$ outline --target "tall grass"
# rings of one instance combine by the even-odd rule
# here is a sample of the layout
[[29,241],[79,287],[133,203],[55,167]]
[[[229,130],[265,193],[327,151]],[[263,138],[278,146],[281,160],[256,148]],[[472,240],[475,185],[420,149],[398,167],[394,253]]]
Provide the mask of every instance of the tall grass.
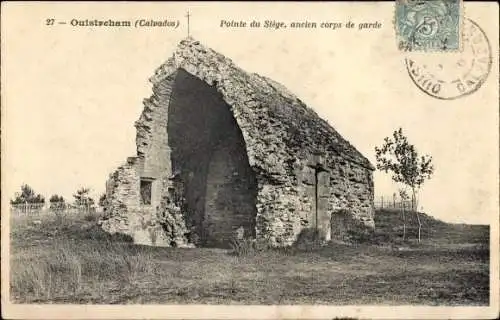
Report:
[[[142,275],[156,273],[157,267],[150,250],[136,246],[129,242],[127,238],[122,236],[111,236],[103,232],[96,224],[98,216],[94,214],[87,214],[77,217],[58,215],[44,217],[35,224],[31,221],[25,219],[12,226],[12,232],[13,244],[10,270],[11,284],[11,294],[14,300],[19,299],[34,302],[38,301],[63,300],[68,296],[90,295],[97,296],[109,290],[109,286],[133,286]],[[21,246],[17,245],[19,239],[28,240],[31,245]]]
[[[436,233],[448,239],[452,232],[453,247],[439,243],[427,246],[420,244],[418,250],[391,251],[383,247],[364,244],[353,246],[342,243],[332,243],[326,246],[317,246],[318,236],[313,232],[303,236],[302,244],[284,248],[270,248],[263,243],[249,239],[241,239],[232,244],[232,250],[201,248],[189,249],[136,246],[125,236],[112,236],[102,231],[97,225],[98,215],[62,215],[18,219],[11,224],[11,246],[10,267],[11,300],[16,303],[104,303],[108,304],[127,303],[181,303],[316,304],[320,303],[347,304],[397,303],[402,304],[487,304],[489,291],[489,232],[487,227],[479,229],[431,224],[443,232]],[[389,243],[397,225],[397,214],[389,217],[379,216],[379,232],[388,233]],[[464,296],[466,289],[473,293]],[[424,285],[415,286],[418,281]]]
[[128,244],[108,242],[103,242],[91,244],[81,244],[73,242],[57,241],[41,255],[29,250],[22,250],[11,263],[11,280],[12,296],[18,296],[25,295],[30,296],[34,300],[48,300],[60,298],[69,295],[91,294],[98,295],[102,284],[107,283],[122,286],[132,286],[145,274],[155,274],[157,266],[150,252],[146,250],[134,250],[134,247]]

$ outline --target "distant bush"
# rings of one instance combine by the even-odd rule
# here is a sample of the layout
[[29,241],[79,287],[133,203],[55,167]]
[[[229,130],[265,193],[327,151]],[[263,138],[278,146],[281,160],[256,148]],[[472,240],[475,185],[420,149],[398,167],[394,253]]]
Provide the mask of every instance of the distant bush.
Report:
[[94,211],[88,211],[90,212],[86,212],[83,217],[83,220],[89,222],[93,222],[97,223],[99,220],[101,216],[98,212]]
[[56,194],[53,194],[49,199],[50,206],[49,207],[50,211],[58,215],[62,213],[66,210],[66,205],[65,200],[63,197]]
[[348,229],[347,231],[347,235],[346,237],[348,242],[359,243],[372,243],[374,240],[374,231],[370,229],[366,228],[361,228],[357,228]]
[[65,201],[65,199],[63,197],[56,194],[54,194],[49,198],[49,202],[52,204],[53,203],[64,203]]
[[315,228],[305,228],[300,232],[294,245],[297,249],[301,250],[305,250],[307,251],[316,249],[320,247],[325,242],[325,237],[323,233],[319,230]]
[[36,194],[34,190],[29,185],[25,184],[24,183],[21,187],[21,192],[15,194],[15,195],[14,199],[11,199],[10,203],[14,205],[19,204],[26,204],[24,203],[33,204],[41,204],[45,203],[45,198],[40,194]]
[[108,204],[107,197],[106,193],[104,193],[99,197],[99,201],[98,202],[100,207],[105,208]]

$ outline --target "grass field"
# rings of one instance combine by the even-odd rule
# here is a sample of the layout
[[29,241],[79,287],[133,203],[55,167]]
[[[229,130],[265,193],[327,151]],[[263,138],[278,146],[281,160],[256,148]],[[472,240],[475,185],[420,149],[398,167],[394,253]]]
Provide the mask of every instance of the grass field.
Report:
[[423,215],[423,241],[418,245],[415,240],[415,221],[410,221],[410,241],[402,243],[399,212],[379,211],[376,217],[377,230],[373,242],[353,245],[337,244],[305,251],[295,249],[267,250],[246,256],[236,256],[228,250],[203,248],[189,249],[148,247],[134,245],[125,237],[112,237],[102,232],[96,225],[97,215],[55,217],[51,215],[31,217],[11,217],[11,300],[16,303],[169,304],[204,303],[213,304],[323,304],[346,305],[363,304],[418,305],[489,305],[489,230],[488,226],[450,225]]

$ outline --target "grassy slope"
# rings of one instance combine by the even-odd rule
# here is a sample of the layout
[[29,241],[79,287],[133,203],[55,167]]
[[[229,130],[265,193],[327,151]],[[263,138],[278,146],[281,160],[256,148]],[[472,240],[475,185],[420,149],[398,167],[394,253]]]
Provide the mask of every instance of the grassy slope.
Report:
[[489,277],[488,272],[489,251],[488,247],[489,231],[487,226],[449,225],[424,216],[423,243],[417,245],[413,239],[401,246],[398,238],[399,214],[383,210],[376,216],[378,245],[362,244],[355,246],[337,244],[311,251],[283,250],[260,252],[253,256],[238,257],[219,249],[183,249],[147,247],[133,245],[124,238],[112,239],[95,226],[96,217],[66,217],[59,219],[50,216],[39,218],[40,223],[34,224],[31,218],[13,218],[11,224],[11,298],[18,303],[213,303],[236,304],[403,304],[451,305],[464,304],[483,305],[488,304]]
[[[461,247],[466,244],[473,245],[479,245],[483,244],[488,246],[489,242],[489,226],[483,225],[452,224],[443,222],[432,217],[424,213],[418,213],[422,224],[421,235],[424,246],[434,245],[440,247],[453,247],[454,244]],[[376,228],[378,234],[384,235],[385,240],[398,243],[402,241],[403,227],[403,218],[401,212],[397,210],[379,210],[375,217]],[[416,241],[418,233],[418,222],[415,212],[406,213],[407,235],[411,244]]]

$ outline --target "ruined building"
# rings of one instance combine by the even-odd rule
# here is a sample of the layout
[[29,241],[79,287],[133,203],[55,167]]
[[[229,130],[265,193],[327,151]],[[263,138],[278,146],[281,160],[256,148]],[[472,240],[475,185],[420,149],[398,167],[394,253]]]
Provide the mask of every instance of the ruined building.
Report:
[[107,232],[129,234],[136,243],[163,246],[221,246],[237,234],[262,240],[274,246],[284,246],[292,244],[303,229],[312,228],[319,231],[326,240],[337,237],[339,226],[345,227],[345,214],[351,221],[373,228],[373,165],[326,122],[283,86],[265,77],[243,71],[229,59],[189,38],[180,42],[171,58],[158,68],[150,80],[153,85],[153,95],[145,100],[143,112],[135,124],[137,153],[111,174],[107,183],[107,199],[106,216],[100,223]]

